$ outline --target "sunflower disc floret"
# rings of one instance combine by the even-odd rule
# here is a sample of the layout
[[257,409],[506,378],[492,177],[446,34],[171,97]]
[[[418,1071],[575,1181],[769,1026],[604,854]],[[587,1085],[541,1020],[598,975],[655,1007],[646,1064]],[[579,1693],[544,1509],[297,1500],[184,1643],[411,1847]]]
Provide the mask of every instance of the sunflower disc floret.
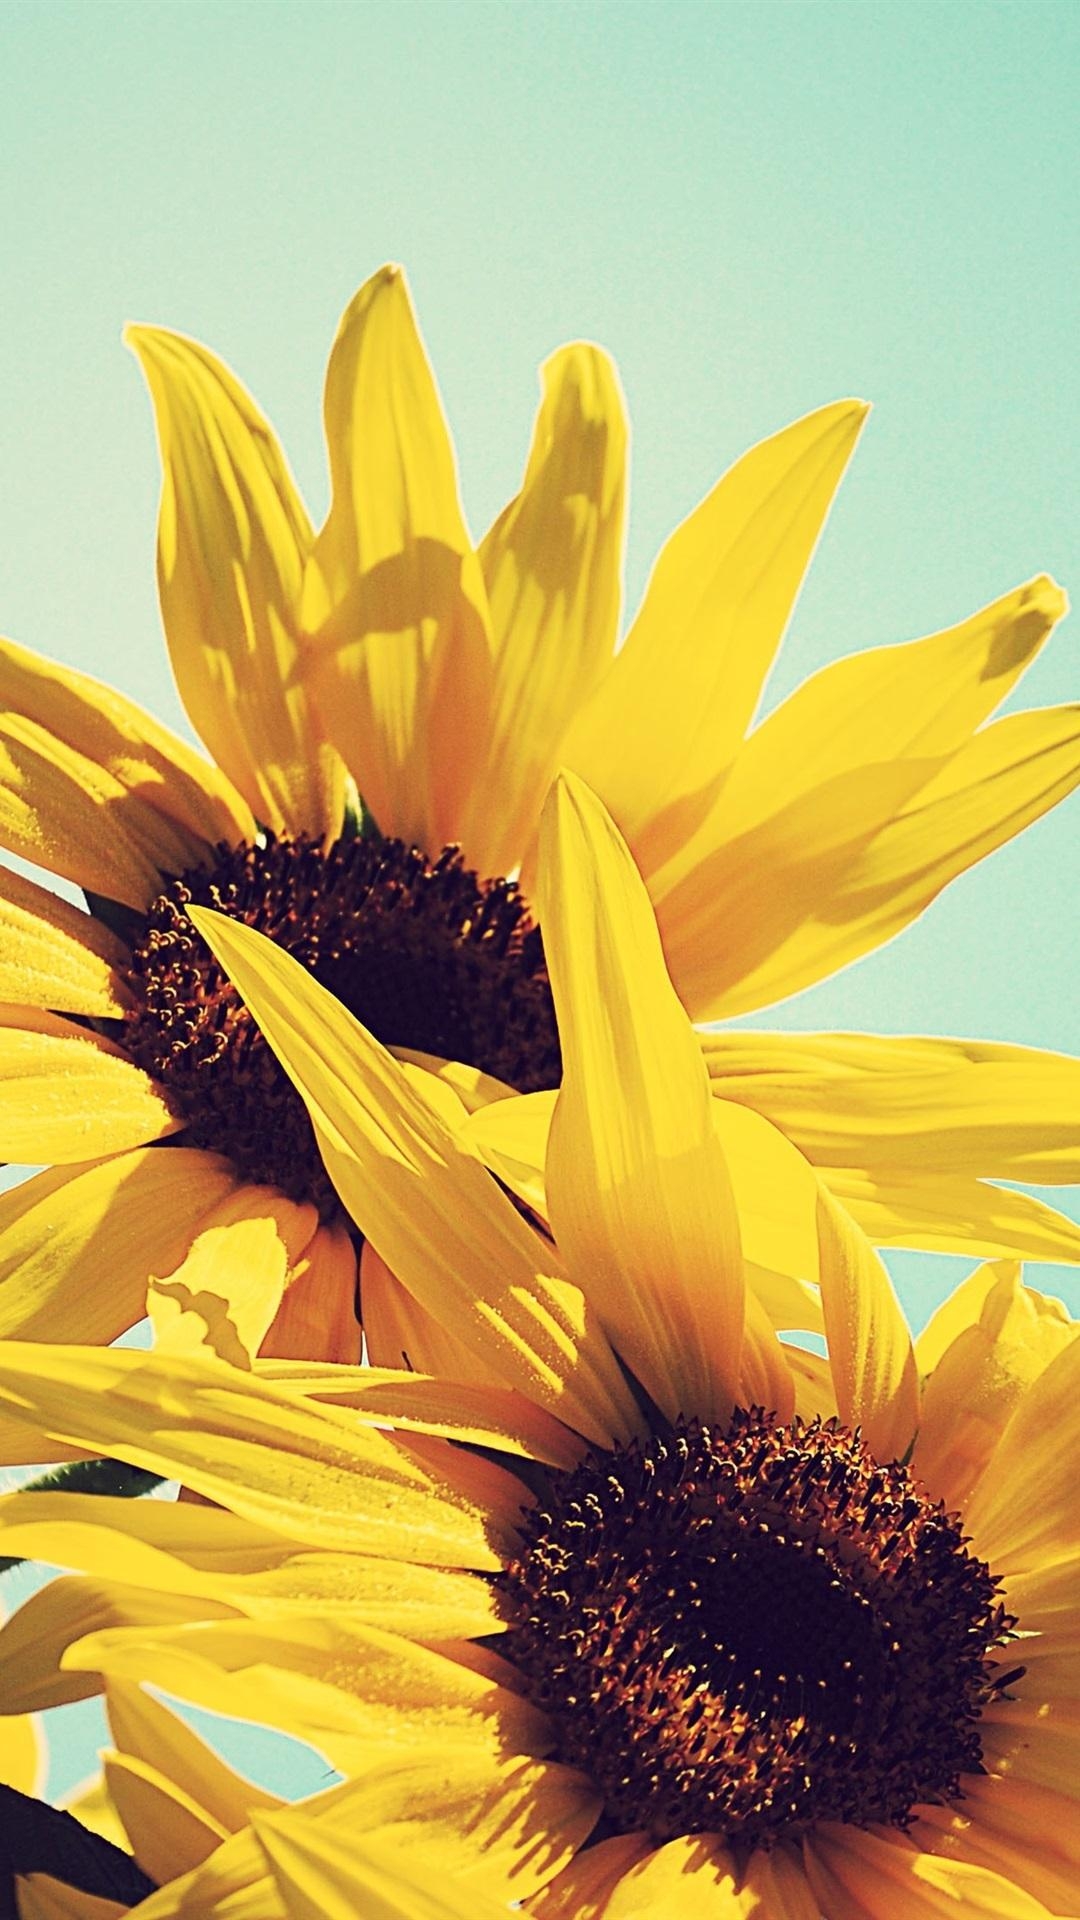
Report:
[[586,1770],[603,1793],[609,1831],[648,1831],[659,1840],[708,1829],[749,1850],[803,1832],[824,1820],[909,1825],[914,1804],[955,1797],[963,1774],[982,1771],[978,1721],[984,1705],[1022,1670],[1003,1675],[987,1658],[1013,1628],[988,1568],[968,1552],[956,1521],[923,1494],[903,1465],[880,1465],[837,1419],[772,1426],[758,1409],[738,1411],[726,1433],[691,1420],[643,1446],[589,1455],[523,1523],[522,1547],[505,1580],[515,1619],[509,1648],[535,1702],[552,1715],[560,1759]]

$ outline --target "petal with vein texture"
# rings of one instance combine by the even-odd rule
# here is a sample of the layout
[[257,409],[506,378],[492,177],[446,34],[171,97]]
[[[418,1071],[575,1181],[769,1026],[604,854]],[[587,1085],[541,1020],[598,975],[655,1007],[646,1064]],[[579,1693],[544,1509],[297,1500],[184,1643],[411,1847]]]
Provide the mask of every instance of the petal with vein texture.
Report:
[[910,1334],[887,1272],[862,1232],[835,1201],[822,1191],[819,1199],[820,1285],[828,1350],[840,1417],[848,1427],[860,1426],[866,1445],[883,1462],[906,1458],[920,1422],[918,1381]]
[[749,723],[835,491],[867,411],[860,401],[842,401],[810,414],[745,454],[670,538],[657,560],[639,612],[619,656],[569,736],[564,759],[600,793],[649,876],[686,842],[705,811]]
[[234,921],[202,909],[192,909],[200,931],[228,972],[308,1107],[326,1165],[352,1217],[403,1284],[435,1317],[447,1317],[455,1335],[474,1348],[508,1385],[517,1387],[562,1420],[603,1444],[632,1425],[635,1415],[610,1350],[580,1292],[563,1277],[553,1249],[528,1227],[491,1179],[474,1149],[405,1071],[305,969],[269,940]]
[[33,881],[0,866],[0,1001],[106,1018],[122,1017],[129,997],[117,971],[128,957],[122,944],[102,923]]
[[323,1360],[347,1364],[360,1361],[362,1340],[358,1316],[358,1281],[356,1252],[344,1224],[320,1224],[302,1256],[289,1273],[281,1303],[258,1352],[265,1358]]
[[323,720],[383,833],[419,844],[432,858],[443,845],[459,839],[476,771],[486,760],[491,698],[492,657],[483,578],[462,517],[452,446],[401,270],[387,267],[366,283],[343,315],[328,367],[324,409],[332,482],[332,507],[307,565],[301,613],[312,644],[308,671]]
[[162,1092],[145,1072],[127,1059],[117,1045],[60,1016],[35,1008],[0,1006],[0,1155],[8,1161],[28,1165],[73,1162],[137,1147],[176,1130],[180,1123],[172,1116]]
[[[196,1359],[128,1350],[45,1347],[26,1342],[0,1343],[0,1406],[65,1442],[117,1457],[160,1473],[314,1548],[353,1548],[426,1563],[496,1568],[502,1557],[490,1539],[496,1528],[491,1509],[506,1510],[516,1483],[492,1465],[462,1456],[461,1470],[447,1447],[443,1472],[421,1466],[408,1449],[352,1419],[348,1411],[306,1402],[208,1356]],[[480,1469],[487,1471],[486,1497],[477,1504],[475,1489]],[[463,1474],[471,1491],[460,1490]]]
[[323,737],[300,673],[297,625],[302,575],[314,534],[276,439],[246,391],[214,356],[195,342],[162,328],[130,327],[125,336],[140,361],[155,408],[163,471],[158,540],[158,577],[163,619],[176,681],[192,724],[258,817],[276,831],[333,836],[341,829],[344,772]]
[[109,1343],[144,1316],[148,1273],[170,1271],[184,1256],[206,1212],[232,1191],[236,1179],[226,1161],[206,1151],[177,1147],[166,1153],[142,1147],[108,1160],[47,1170],[0,1197],[0,1337]]
[[1073,1339],[1045,1366],[1020,1398],[965,1509],[965,1527],[973,1539],[975,1552],[1003,1576],[1034,1572],[1080,1551],[1080,1521],[1075,1472],[1076,1443],[1080,1433],[1080,1343]]
[[556,352],[542,368],[543,395],[521,491],[494,523],[479,549],[488,595],[495,653],[491,736],[486,767],[476,776],[465,838],[469,860],[483,873],[515,872],[534,840],[540,804],[556,768],[563,735],[615,652],[621,595],[621,567],[624,529],[627,430],[623,402],[614,365],[598,347],[580,342]]
[[822,1181],[876,1246],[912,1248],[996,1259],[1017,1256],[1073,1264],[1080,1262],[1080,1228],[1069,1217],[1034,1196],[977,1179],[964,1173],[894,1170],[881,1177],[856,1169],[824,1168]]
[[497,1920],[511,1911],[505,1899],[486,1894],[477,1881],[459,1882],[449,1875],[437,1849],[419,1848],[403,1855],[399,1849],[363,1836],[337,1836],[296,1812],[278,1816],[256,1815],[251,1823],[266,1855],[286,1910],[297,1920],[355,1920],[360,1913],[368,1920]]
[[806,1868],[811,1887],[829,1920],[899,1920],[954,1920],[961,1913],[965,1920],[1051,1920],[1042,1903],[996,1873],[980,1867],[927,1854],[903,1839],[893,1840],[847,1826],[830,1825],[821,1828],[805,1845]]
[[563,1052],[563,1083],[551,1122],[546,1171],[548,1208],[557,1243],[573,1274],[580,1274],[619,1355],[671,1418],[688,1411],[724,1419],[738,1397],[746,1292],[738,1222],[723,1151],[713,1126],[712,1103],[700,1048],[667,975],[649,899],[625,843],[597,799],[583,783],[564,773],[552,788],[541,822],[539,906]]

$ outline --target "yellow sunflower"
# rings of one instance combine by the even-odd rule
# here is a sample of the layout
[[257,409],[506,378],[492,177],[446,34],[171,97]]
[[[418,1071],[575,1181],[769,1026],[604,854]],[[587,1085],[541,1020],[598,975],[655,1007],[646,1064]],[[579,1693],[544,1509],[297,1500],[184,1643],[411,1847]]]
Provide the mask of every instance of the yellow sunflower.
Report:
[[[165,631],[180,692],[215,768],[113,691],[9,643],[0,646],[0,845],[85,889],[90,915],[9,871],[0,886],[0,1156],[47,1170],[0,1203],[0,1335],[110,1341],[144,1313],[146,1277],[196,1289],[228,1240],[279,1275],[259,1336],[267,1353],[355,1358],[356,1253],[299,1100],[190,921],[192,903],[215,905],[284,945],[387,1045],[459,1064],[456,1080],[470,1102],[559,1084],[558,1042],[540,935],[530,916],[536,819],[557,764],[581,769],[615,814],[644,872],[679,995],[694,1019],[745,1011],[806,986],[897,932],[955,875],[1050,807],[1080,780],[1080,720],[1070,707],[985,723],[1065,607],[1060,589],[1041,577],[942,635],[841,660],[748,733],[768,668],[866,409],[846,400],[802,419],[742,458],[666,545],[624,645],[617,654],[627,431],[614,368],[595,346],[571,345],[550,359],[522,488],[475,550],[465,529],[447,428],[400,273],[385,269],[364,286],[344,314],[325,383],[332,503],[316,533],[269,426],[235,378],[200,345],[163,330],[131,330],[154,399],[164,463],[158,566]],[[954,1042],[740,1034],[704,1042],[717,1093],[764,1113],[801,1146],[879,1243],[1078,1260],[1080,1232],[1051,1209],[979,1178],[1070,1180],[1080,1168],[1080,1071],[1059,1055]],[[367,811],[345,808],[346,765]]]
[[[334,1185],[418,1312],[452,1327],[462,1368],[458,1380],[278,1361],[235,1370],[215,1356],[6,1345],[0,1352],[0,1406],[39,1444],[102,1451],[185,1482],[221,1511],[15,1494],[0,1507],[8,1547],[85,1571],[29,1603],[0,1634],[0,1700],[18,1713],[114,1682],[152,1681],[181,1698],[277,1726],[324,1751],[358,1802],[391,1764],[450,1777],[425,1807],[429,1843],[450,1873],[470,1858],[542,1920],[928,1920],[947,1912],[1016,1920],[1080,1912],[1077,1444],[1080,1440],[1080,1340],[1062,1308],[1023,1287],[1011,1264],[984,1267],[957,1291],[914,1348],[879,1259],[824,1185],[775,1129],[772,1164],[815,1220],[827,1360],[776,1339],[744,1274],[743,1229],[700,1049],[665,969],[649,901],[623,842],[587,791],[566,780],[546,807],[539,887],[566,1071],[557,1103],[521,1099],[514,1139],[547,1132],[543,1229],[494,1182],[444,1087],[406,1072],[296,963],[250,931],[205,914],[200,923],[306,1100]],[[208,1861],[191,1884],[190,1912],[227,1920],[234,1886]]]

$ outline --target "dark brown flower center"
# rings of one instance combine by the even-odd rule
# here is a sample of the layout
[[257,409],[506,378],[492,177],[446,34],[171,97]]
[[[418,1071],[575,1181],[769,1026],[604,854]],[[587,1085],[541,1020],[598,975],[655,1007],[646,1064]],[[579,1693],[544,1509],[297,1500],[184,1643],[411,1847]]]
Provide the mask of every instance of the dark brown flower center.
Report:
[[268,835],[263,845],[220,849],[212,871],[189,871],[166,886],[134,936],[129,982],[136,994],[124,1037],[132,1057],[161,1083],[185,1124],[184,1142],[226,1153],[247,1178],[277,1187],[294,1199],[313,1200],[327,1219],[337,1208],[305,1108],[234,989],[187,917],[190,904],[207,905],[260,930],[295,957],[384,1043],[466,1062],[526,1092],[558,1085],[561,1067],[554,1013],[540,937],[513,882],[479,880],[449,847],[433,862],[399,842],[356,837],[325,849],[313,838],[277,839]]
[[1013,1628],[988,1568],[967,1552],[956,1520],[922,1494],[904,1467],[878,1465],[857,1437],[834,1420],[775,1427],[756,1410],[737,1413],[726,1434],[689,1422],[643,1449],[590,1454],[523,1523],[521,1553],[504,1578],[516,1620],[504,1646],[556,1728],[558,1758],[587,1772],[603,1793],[607,1831],[647,1831],[658,1839],[715,1830],[740,1847],[768,1846],[827,1820],[908,1824],[914,1804],[956,1796],[964,1773],[982,1770],[978,1720],[985,1703],[1018,1673],[1001,1676],[988,1657]]

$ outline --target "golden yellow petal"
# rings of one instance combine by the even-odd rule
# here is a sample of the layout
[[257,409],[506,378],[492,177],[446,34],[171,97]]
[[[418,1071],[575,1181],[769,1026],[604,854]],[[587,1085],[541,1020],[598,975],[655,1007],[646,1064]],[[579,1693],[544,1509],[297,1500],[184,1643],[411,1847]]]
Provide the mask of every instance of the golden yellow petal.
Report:
[[[128,699],[98,680],[4,640],[0,642],[0,709],[5,715],[2,756],[12,755],[13,790],[5,783],[0,835],[9,829],[28,844],[4,837],[4,844],[77,883],[140,907],[157,891],[156,870],[178,872],[203,861],[218,842],[251,839],[255,825],[245,803],[213,765]],[[131,895],[98,883],[124,874],[153,884]]]
[[616,371],[605,353],[589,343],[561,348],[541,369],[543,393],[522,488],[490,529],[479,550],[489,601],[495,656],[491,727],[486,766],[477,770],[464,840],[470,861],[484,874],[515,872],[535,839],[539,806],[557,766],[563,734],[614,654],[619,620],[625,504],[627,426]]
[[27,878],[0,866],[0,1001],[106,1018],[121,1018],[130,998],[117,970],[128,958],[122,943],[99,921]]
[[978,1555],[992,1565],[999,1576],[1034,1571],[1076,1554],[1080,1546],[1080,1505],[1077,1500],[1077,1462],[1080,1437],[1080,1343],[1073,1339],[1045,1366],[1018,1400],[964,1511],[965,1528],[971,1535]]
[[866,1238],[840,1205],[823,1192],[819,1198],[820,1286],[829,1356],[840,1417],[850,1427],[859,1426],[870,1450],[883,1462],[907,1457],[919,1423],[918,1380],[910,1334],[887,1272]]
[[1018,1262],[988,1261],[976,1268],[952,1290],[934,1311],[915,1340],[914,1347],[920,1377],[930,1376],[959,1335],[978,1324],[986,1298],[1003,1275],[1023,1276]]
[[745,1104],[774,1122],[818,1167],[861,1168],[881,1175],[904,1171],[937,1172],[946,1156],[950,1170],[991,1178],[1042,1182],[1071,1181],[1080,1176],[1080,1059],[1032,1048],[921,1036],[731,1032],[700,1035],[715,1094]]
[[[1076,1906],[1077,1863],[1071,1863],[1055,1850],[1055,1836],[1072,1823],[1070,1810],[1058,1801],[1035,1810],[1025,1792],[1013,1794],[1008,1781],[972,1778],[965,1784],[965,1797],[958,1807],[920,1807],[918,1841],[925,1850],[967,1862],[1000,1875],[1040,1901],[1055,1915],[1071,1912]],[[1012,1820],[1003,1827],[996,1818],[998,1796],[1011,1797]]]
[[966,1173],[893,1170],[885,1174],[829,1167],[822,1170],[822,1181],[877,1247],[904,1247],[995,1259],[1017,1256],[1071,1264],[1080,1263],[1080,1227],[1067,1216],[1029,1194],[983,1182]]
[[644,1834],[626,1834],[602,1840],[577,1855],[528,1905],[528,1912],[538,1920],[599,1920],[608,1910],[608,1900],[626,1873],[651,1850]]
[[174,1147],[166,1154],[147,1147],[108,1160],[61,1167],[33,1177],[0,1197],[0,1337],[108,1343],[144,1317],[148,1276],[153,1271],[167,1272],[182,1259],[204,1214],[232,1190],[235,1178],[226,1160],[201,1150]]
[[272,430],[240,383],[205,347],[165,329],[130,327],[125,336],[138,357],[154,403],[163,468],[158,544],[158,581],[166,636],[180,694],[195,728],[259,820],[280,832],[337,835],[344,799],[343,768],[323,736],[300,676],[297,630],[301,581],[314,534]]
[[547,1155],[547,1206],[560,1251],[587,1291],[619,1356],[671,1418],[686,1412],[725,1419],[738,1397],[746,1294],[738,1219],[698,1042],[669,981],[647,893],[618,830],[588,787],[563,774],[552,788],[541,822],[539,907],[563,1053],[563,1084],[553,1113]]
[[227,1830],[211,1818],[192,1797],[169,1780],[148,1761],[106,1752],[103,1757],[106,1785],[123,1822],[136,1862],[157,1885],[192,1869],[208,1857],[227,1836]]
[[128,1852],[129,1844],[126,1833],[106,1788],[103,1774],[99,1773],[88,1782],[82,1783],[60,1799],[59,1804],[91,1832]]
[[[414,1452],[354,1420],[347,1411],[300,1400],[207,1355],[198,1359],[112,1348],[103,1350],[0,1342],[0,1406],[60,1440],[147,1467],[315,1549],[351,1548],[362,1540],[365,1551],[426,1563],[496,1569],[500,1563],[490,1513],[460,1489],[452,1448],[444,1448],[445,1470],[421,1466]],[[505,1474],[479,1460],[469,1466],[470,1481],[483,1465],[500,1497]]]
[[40,1797],[44,1787],[47,1758],[41,1723],[36,1714],[6,1713],[2,1728],[3,1738],[0,1748],[0,1784],[34,1797]]
[[460,837],[475,775],[486,759],[491,700],[492,655],[483,578],[462,517],[452,448],[401,270],[387,267],[362,286],[343,316],[326,375],[325,413],[333,502],[308,563],[302,598],[303,623],[313,642],[308,672],[327,733],[338,747],[381,831],[417,843],[430,855]]
[[780,805],[768,784],[766,817],[742,828],[731,822],[690,873],[659,898],[658,915],[672,971],[686,1003],[701,1020],[747,1012],[806,988],[892,937],[927,907],[946,884],[1062,800],[1080,782],[1080,720],[1076,708],[1062,707],[1010,716],[981,730],[950,756],[933,760],[900,760],[842,771],[807,794]]
[[680,1920],[778,1920],[771,1909],[764,1906],[753,1889],[739,1885],[740,1877],[729,1854],[718,1837],[708,1834],[672,1840],[626,1868],[602,1911],[605,1920],[669,1920],[677,1913]]
[[1051,1920],[1043,1904],[1014,1883],[982,1867],[925,1853],[901,1836],[887,1838],[850,1826],[824,1825],[804,1845],[806,1869],[812,1889],[829,1920],[929,1920],[951,1920],[961,1914],[969,1920]]
[[689,839],[710,802],[752,716],[804,573],[867,410],[858,401],[842,401],[812,413],[745,454],[670,538],[655,565],[640,612],[615,663],[570,734],[563,757],[602,796],[649,877]]
[[61,1671],[61,1659],[74,1643],[108,1630],[133,1628],[150,1638],[158,1627],[230,1616],[233,1610],[205,1597],[141,1587],[105,1577],[84,1575],[59,1577],[31,1595],[0,1628],[0,1693],[6,1713],[34,1712],[100,1692],[100,1675],[92,1669]]
[[227,970],[308,1106],[327,1168],[352,1217],[408,1290],[510,1384],[565,1422],[604,1444],[632,1427],[636,1415],[610,1349],[579,1289],[566,1281],[553,1248],[532,1231],[497,1187],[459,1125],[450,1125],[444,1112],[350,1014],[293,959],[261,935],[218,914],[193,908],[200,931]]
[[27,1165],[78,1162],[92,1155],[120,1153],[176,1130],[180,1123],[172,1116],[162,1092],[145,1072],[128,1060],[116,1044],[59,1016],[36,1008],[0,1005],[0,1152],[6,1160]]
[[410,1294],[377,1253],[369,1240],[365,1242],[361,1257],[361,1290],[367,1358],[373,1366],[406,1370],[438,1377],[455,1383],[494,1389],[501,1384],[496,1367],[482,1358]]
[[245,1186],[227,1196],[205,1212],[196,1235],[179,1265],[163,1271],[153,1268],[146,1300],[157,1349],[178,1354],[194,1354],[203,1347],[235,1366],[248,1369],[279,1308],[289,1274],[307,1248],[319,1221],[314,1205],[298,1204],[266,1186]]
[[285,1291],[271,1325],[258,1350],[265,1359],[326,1360],[348,1364],[360,1361],[362,1340],[357,1308],[359,1303],[356,1251],[343,1224],[320,1224],[305,1251],[286,1277]]
[[231,1769],[187,1723],[144,1688],[112,1681],[106,1685],[106,1705],[113,1744],[120,1755],[157,1767],[175,1787],[188,1796],[225,1834],[245,1828],[252,1809],[272,1810],[281,1804],[279,1796],[267,1792]]
[[[1080,1333],[1080,1324],[1071,1322],[1062,1304],[1023,1285],[1018,1264],[1002,1262],[991,1268],[992,1282],[972,1323],[957,1332],[924,1383],[916,1463],[919,1474],[951,1510],[963,1508],[1008,1419],[1044,1368]],[[969,1285],[968,1298],[975,1298],[975,1288]]]
[[474,1876],[467,1882],[451,1876],[437,1847],[422,1845],[404,1855],[398,1847],[376,1841],[367,1835],[340,1835],[326,1831],[325,1825],[294,1809],[276,1816],[256,1815],[252,1823],[288,1912],[297,1920],[355,1920],[360,1913],[368,1920],[496,1920],[510,1912],[506,1900],[486,1891]]

